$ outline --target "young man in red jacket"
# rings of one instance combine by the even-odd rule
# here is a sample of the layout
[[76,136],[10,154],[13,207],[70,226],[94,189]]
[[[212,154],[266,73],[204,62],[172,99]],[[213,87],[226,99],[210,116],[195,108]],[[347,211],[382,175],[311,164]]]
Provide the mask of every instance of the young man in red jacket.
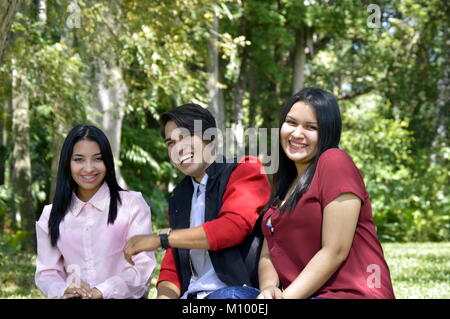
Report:
[[162,263],[157,286],[158,298],[186,298],[190,299],[213,298],[228,298],[239,299],[254,298],[259,294],[258,290],[250,287],[258,287],[258,263],[262,238],[259,225],[256,225],[259,211],[266,205],[270,197],[270,185],[261,163],[256,157],[246,156],[232,162],[225,162],[225,158],[215,154],[215,137],[216,121],[209,111],[195,104],[184,104],[161,115],[161,122],[164,128],[162,134],[167,145],[170,161],[186,176],[174,190],[169,200],[169,229],[159,230],[157,234],[137,236],[130,239],[124,249],[125,256],[129,262],[134,263],[130,257],[142,251],[151,251],[162,247],[167,250]]

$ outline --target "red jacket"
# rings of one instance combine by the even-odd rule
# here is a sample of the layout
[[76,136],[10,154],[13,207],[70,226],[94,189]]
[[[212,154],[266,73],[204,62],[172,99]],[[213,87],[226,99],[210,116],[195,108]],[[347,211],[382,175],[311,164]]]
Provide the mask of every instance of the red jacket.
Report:
[[[270,184],[261,162],[253,157],[245,156],[239,163],[230,176],[225,192],[222,198],[222,206],[219,213],[219,217],[211,221],[205,222],[202,226],[207,236],[210,247],[212,251],[234,246],[242,243],[245,238],[252,233],[259,212],[267,203],[270,197]],[[162,262],[158,282],[165,281],[169,281],[181,288],[172,249],[168,248]]]

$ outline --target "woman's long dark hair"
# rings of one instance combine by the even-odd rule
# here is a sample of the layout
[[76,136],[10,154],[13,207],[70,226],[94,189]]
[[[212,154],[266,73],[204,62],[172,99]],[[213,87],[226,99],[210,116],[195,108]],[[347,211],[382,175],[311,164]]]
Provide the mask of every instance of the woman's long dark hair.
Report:
[[[318,123],[318,135],[317,154],[300,179],[292,194],[280,208],[280,212],[291,212],[300,198],[309,188],[315,172],[320,155],[327,150],[331,148],[338,148],[340,140],[342,124],[339,108],[336,98],[330,93],[324,90],[317,88],[304,88],[292,96],[286,103],[281,111],[279,125],[280,131],[287,115],[295,103],[302,102],[312,107],[315,111]],[[279,170],[274,174],[272,184],[272,194],[268,206],[261,211],[264,212],[271,206],[280,206],[281,202],[286,195],[291,185],[298,175],[295,163],[289,159],[282,148],[281,143],[279,143]]]
[[73,152],[74,145],[81,140],[93,141],[98,143],[106,170],[106,174],[104,180],[108,185],[110,194],[110,202],[108,220],[108,224],[113,224],[117,216],[117,201],[121,202],[119,191],[123,190],[118,184],[115,173],[114,164],[114,160],[110,144],[106,136],[101,130],[94,126],[82,124],[76,126],[70,131],[63,144],[61,151],[57,176],[55,195],[48,223],[51,242],[52,246],[56,246],[60,234],[59,229],[60,224],[67,212],[72,198],[72,194],[75,190],[76,184],[71,175],[71,159]]

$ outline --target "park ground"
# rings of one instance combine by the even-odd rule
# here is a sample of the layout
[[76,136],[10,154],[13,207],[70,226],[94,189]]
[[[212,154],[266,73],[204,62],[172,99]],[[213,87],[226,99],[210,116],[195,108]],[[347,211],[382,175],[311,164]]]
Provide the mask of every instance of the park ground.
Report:
[[[450,299],[450,242],[443,243],[387,243],[383,244],[386,259],[390,269],[396,297],[400,299]],[[16,299],[31,298],[45,298],[34,285],[35,256],[31,254],[4,252],[0,252],[1,256],[0,261],[0,298],[11,298]],[[156,294],[155,284],[159,269],[157,269],[151,283],[149,297],[154,298]],[[160,263],[162,255],[158,253],[157,258]]]

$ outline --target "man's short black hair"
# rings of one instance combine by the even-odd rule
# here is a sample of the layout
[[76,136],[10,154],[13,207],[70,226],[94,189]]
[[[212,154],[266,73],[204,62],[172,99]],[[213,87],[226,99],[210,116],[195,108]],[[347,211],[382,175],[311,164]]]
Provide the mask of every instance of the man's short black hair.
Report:
[[[194,121],[197,120],[201,121],[202,137],[207,129],[216,129],[216,123],[215,119],[211,113],[206,109],[196,104],[189,103],[174,108],[162,114],[160,118],[160,122],[162,126],[161,134],[164,139],[165,137],[165,128],[166,124],[170,121],[174,121],[176,125],[180,128],[184,128],[188,130],[194,136]],[[214,140],[215,136],[211,136],[211,140]]]

